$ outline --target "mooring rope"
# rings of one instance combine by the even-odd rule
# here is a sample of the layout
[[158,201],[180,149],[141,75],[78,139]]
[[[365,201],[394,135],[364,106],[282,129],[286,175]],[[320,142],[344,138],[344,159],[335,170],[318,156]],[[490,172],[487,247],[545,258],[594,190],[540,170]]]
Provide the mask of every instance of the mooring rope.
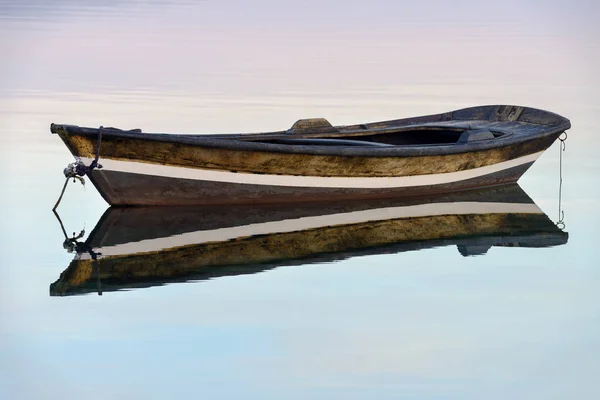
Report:
[[102,165],[99,162],[100,150],[103,131],[104,127],[100,125],[97,139],[95,157],[88,167],[78,157],[75,162],[68,164],[66,168],[63,171],[64,176],[65,174],[66,179],[59,197],[52,210],[54,211],[60,203],[65,192],[69,179],[73,178],[74,183],[77,179],[83,185],[85,185],[85,181],[83,177],[90,173],[93,169],[101,169]]
[[562,185],[563,181],[562,174],[562,169],[563,153],[566,149],[565,141],[567,140],[568,136],[566,132],[563,132],[564,136],[563,138],[561,133],[559,137],[560,142],[559,149],[559,186],[558,195],[559,193],[558,200],[558,221],[556,222],[556,226],[563,230],[565,229],[564,216],[564,210],[562,210]]

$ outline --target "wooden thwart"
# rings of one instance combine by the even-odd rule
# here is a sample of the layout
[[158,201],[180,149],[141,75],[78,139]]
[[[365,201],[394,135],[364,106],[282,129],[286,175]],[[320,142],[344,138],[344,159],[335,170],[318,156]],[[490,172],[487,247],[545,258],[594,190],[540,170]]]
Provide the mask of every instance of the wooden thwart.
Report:
[[295,134],[320,133],[335,133],[340,131],[331,125],[325,118],[312,118],[310,119],[302,119],[297,121],[286,133]]

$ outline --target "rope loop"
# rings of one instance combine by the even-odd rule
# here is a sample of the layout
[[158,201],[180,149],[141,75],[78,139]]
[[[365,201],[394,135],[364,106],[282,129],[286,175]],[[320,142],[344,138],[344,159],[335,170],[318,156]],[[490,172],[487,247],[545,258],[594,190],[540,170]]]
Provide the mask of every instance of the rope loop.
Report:
[[79,179],[82,184],[85,184],[83,177],[90,173],[93,169],[101,169],[103,165],[99,164],[100,149],[102,137],[103,130],[104,130],[103,126],[100,126],[97,140],[95,157],[88,167],[78,157],[75,162],[68,164],[66,168],[63,171],[66,178],[74,178]]
[[[564,132],[559,136],[558,140],[559,139],[561,143],[561,150],[564,151],[565,151],[566,147],[565,141],[567,140],[568,136],[566,132]],[[564,134],[564,137],[561,136]]]

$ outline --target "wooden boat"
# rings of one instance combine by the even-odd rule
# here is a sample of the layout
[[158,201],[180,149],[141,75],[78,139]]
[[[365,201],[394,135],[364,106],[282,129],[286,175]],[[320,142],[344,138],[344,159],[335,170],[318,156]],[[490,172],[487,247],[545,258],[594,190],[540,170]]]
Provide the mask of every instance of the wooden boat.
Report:
[[50,286],[50,295],[59,296],[147,287],[171,283],[261,272],[279,266],[329,262],[356,256],[402,252],[455,244],[464,256],[485,254],[491,246],[518,247],[547,247],[567,243],[568,234],[557,227],[516,184],[419,198],[362,200],[349,202],[258,205],[167,207],[113,207],[108,209],[85,242],[76,244],[76,256],[57,281]]
[[554,113],[520,106],[496,105],[469,108],[435,115],[348,126],[333,126],[323,119],[299,120],[289,130],[269,133],[213,135],[151,134],[138,130],[126,131],[113,128],[86,128],[70,125],[51,125],[51,131],[58,134],[75,157],[85,165],[90,165],[98,152],[103,169],[92,169],[88,175],[106,201],[112,205],[190,205],[256,202],[308,201],[356,198],[391,197],[429,194],[492,186],[516,181],[533,163],[570,125],[569,120]]

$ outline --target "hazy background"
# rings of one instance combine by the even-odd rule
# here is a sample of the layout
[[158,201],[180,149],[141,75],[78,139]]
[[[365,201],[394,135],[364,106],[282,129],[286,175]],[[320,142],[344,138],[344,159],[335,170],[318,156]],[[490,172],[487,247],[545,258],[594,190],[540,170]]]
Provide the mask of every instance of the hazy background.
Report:
[[[207,397],[212,398],[489,398],[592,399],[600,396],[597,378],[600,367],[599,213],[597,117],[600,113],[600,52],[599,3],[592,1],[421,1],[417,2],[365,1],[8,1],[0,0],[0,171],[2,190],[0,205],[0,398],[38,399]],[[441,112],[474,105],[501,103],[526,105],[558,112],[572,120],[563,167],[563,201],[569,244],[551,249],[493,249],[485,256],[462,258],[454,247],[410,253],[364,257],[328,264],[283,268],[261,274],[124,292],[51,299],[47,290],[73,258],[63,250],[61,232],[50,210],[63,184],[62,168],[73,159],[59,139],[49,133],[50,122],[95,126],[103,125],[163,132],[234,132],[285,129],[300,118],[324,117],[334,124],[349,124]],[[553,146],[520,181],[521,186],[552,219],[558,219],[558,145]],[[107,206],[93,187],[70,186],[59,210],[69,231],[91,230]]]

